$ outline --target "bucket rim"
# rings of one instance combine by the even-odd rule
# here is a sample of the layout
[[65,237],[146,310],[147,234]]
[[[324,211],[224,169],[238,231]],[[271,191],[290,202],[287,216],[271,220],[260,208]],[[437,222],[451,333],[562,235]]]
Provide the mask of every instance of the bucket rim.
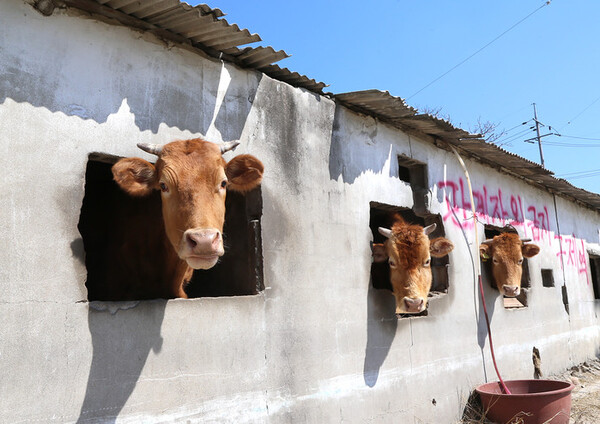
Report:
[[517,396],[521,397],[532,397],[553,395],[566,393],[570,393],[576,386],[570,382],[560,380],[538,379],[521,379],[519,380],[504,380],[504,384],[527,382],[545,382],[558,383],[565,386],[561,388],[541,392],[531,393],[508,394],[502,393],[498,393],[485,390],[484,386],[494,387],[494,385],[499,385],[500,381],[494,381],[482,384],[481,384],[474,389],[478,394],[506,397],[513,397]]

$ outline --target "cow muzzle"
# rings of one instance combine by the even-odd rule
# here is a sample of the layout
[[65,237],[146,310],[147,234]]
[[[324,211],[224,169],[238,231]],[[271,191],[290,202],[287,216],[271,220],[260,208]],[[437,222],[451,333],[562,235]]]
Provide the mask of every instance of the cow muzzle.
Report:
[[515,297],[519,295],[520,293],[520,287],[518,286],[504,285],[502,287],[503,291],[503,295],[509,297]]
[[217,262],[220,256],[224,254],[222,234],[218,229],[189,229],[183,233],[182,247],[179,256],[187,262],[189,266],[195,269],[208,269],[213,267]]
[[404,297],[401,304],[397,306],[396,314],[416,314],[424,311],[426,307],[426,304],[423,298],[414,298]]

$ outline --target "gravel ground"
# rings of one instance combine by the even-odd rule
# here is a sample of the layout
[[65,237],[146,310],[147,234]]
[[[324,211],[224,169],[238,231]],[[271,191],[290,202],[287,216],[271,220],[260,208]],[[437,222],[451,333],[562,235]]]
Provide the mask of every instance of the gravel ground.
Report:
[[600,423],[600,360],[595,360],[573,367],[567,372],[558,377],[562,380],[570,381],[576,386],[572,393],[572,404],[570,424],[596,424]]

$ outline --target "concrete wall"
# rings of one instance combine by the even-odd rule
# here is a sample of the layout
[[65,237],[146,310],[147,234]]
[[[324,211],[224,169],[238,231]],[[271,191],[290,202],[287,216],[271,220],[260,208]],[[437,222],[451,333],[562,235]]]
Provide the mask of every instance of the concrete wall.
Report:
[[[0,1],[0,166],[4,174],[0,202],[0,421],[7,422],[343,422],[452,422],[459,419],[470,391],[479,383],[495,379],[474,280],[468,241],[476,245],[459,181],[464,178],[455,157],[425,141],[340,107],[330,100],[252,72],[225,65],[135,31],[62,11],[45,18],[21,0]],[[249,152],[265,161],[262,217],[265,291],[255,296],[133,302],[86,302],[84,253],[77,225],[84,190],[85,168],[89,152],[149,157],[135,147],[137,142],[159,143],[201,135],[216,141],[238,139],[243,143],[234,154]],[[598,354],[600,330],[585,250],[587,243],[598,243],[599,214],[557,197],[540,190],[468,160],[467,164],[484,212],[479,221],[496,225],[512,222],[522,235],[533,236],[543,249],[530,263],[532,285],[527,309],[505,310],[496,292],[486,287],[499,364],[505,379],[532,378],[531,347],[539,347],[545,374],[553,373]],[[448,294],[431,302],[428,317],[396,320],[392,294],[370,287],[370,201],[412,207],[411,187],[398,179],[398,153],[428,163],[430,211],[443,215],[446,234],[456,246],[450,257]],[[542,287],[540,268],[553,269],[557,287]],[[568,294],[568,310],[563,305],[562,285]]]

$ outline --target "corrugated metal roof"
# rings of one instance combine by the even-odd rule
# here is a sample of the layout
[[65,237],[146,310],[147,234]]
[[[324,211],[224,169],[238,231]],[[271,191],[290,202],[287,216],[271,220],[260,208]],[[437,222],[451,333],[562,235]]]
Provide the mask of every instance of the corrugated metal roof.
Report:
[[190,45],[203,51],[210,56],[232,62],[244,68],[252,68],[291,85],[304,88],[322,95],[325,84],[273,64],[290,56],[282,50],[277,51],[270,46],[240,47],[249,44],[262,41],[259,35],[250,33],[247,29],[241,29],[235,24],[231,24],[222,18],[225,14],[219,9],[214,9],[205,4],[191,6],[178,0],[62,0],[60,4],[73,7],[116,20],[125,25],[145,30],[167,39]]
[[[238,47],[261,41],[261,37],[222,19],[224,13],[219,9],[214,9],[205,4],[191,6],[178,0],[61,0],[54,0],[59,4],[76,8],[100,15],[127,26],[144,30],[169,40],[189,45],[211,56],[234,63],[241,67],[255,69],[264,73],[275,79],[324,95],[323,89],[328,85],[274,64],[290,56],[282,50],[276,51],[270,46]],[[434,144],[442,148],[447,148],[446,143],[452,144],[463,153],[491,166],[525,180],[543,189],[571,198],[596,210],[600,210],[600,195],[575,187],[565,180],[555,178],[550,171],[533,162],[486,142],[481,137],[454,126],[449,122],[427,114],[418,114],[417,110],[407,105],[403,99],[390,95],[387,91],[367,90],[334,95],[327,93],[338,102],[355,111],[375,117],[405,131],[413,131],[433,137]]]
[[402,98],[391,96],[388,91],[372,90],[335,94],[334,99],[345,106],[361,113],[373,116],[405,131],[415,131],[432,137],[438,147],[447,148],[444,143],[449,143],[463,153],[495,168],[521,178],[534,185],[560,195],[569,197],[578,201],[595,210],[600,210],[600,195],[576,187],[565,180],[554,177],[552,172],[536,163],[507,151],[491,143],[486,142],[479,134],[472,134],[462,129],[453,126],[450,122],[425,114],[418,114],[417,110],[406,105]]

